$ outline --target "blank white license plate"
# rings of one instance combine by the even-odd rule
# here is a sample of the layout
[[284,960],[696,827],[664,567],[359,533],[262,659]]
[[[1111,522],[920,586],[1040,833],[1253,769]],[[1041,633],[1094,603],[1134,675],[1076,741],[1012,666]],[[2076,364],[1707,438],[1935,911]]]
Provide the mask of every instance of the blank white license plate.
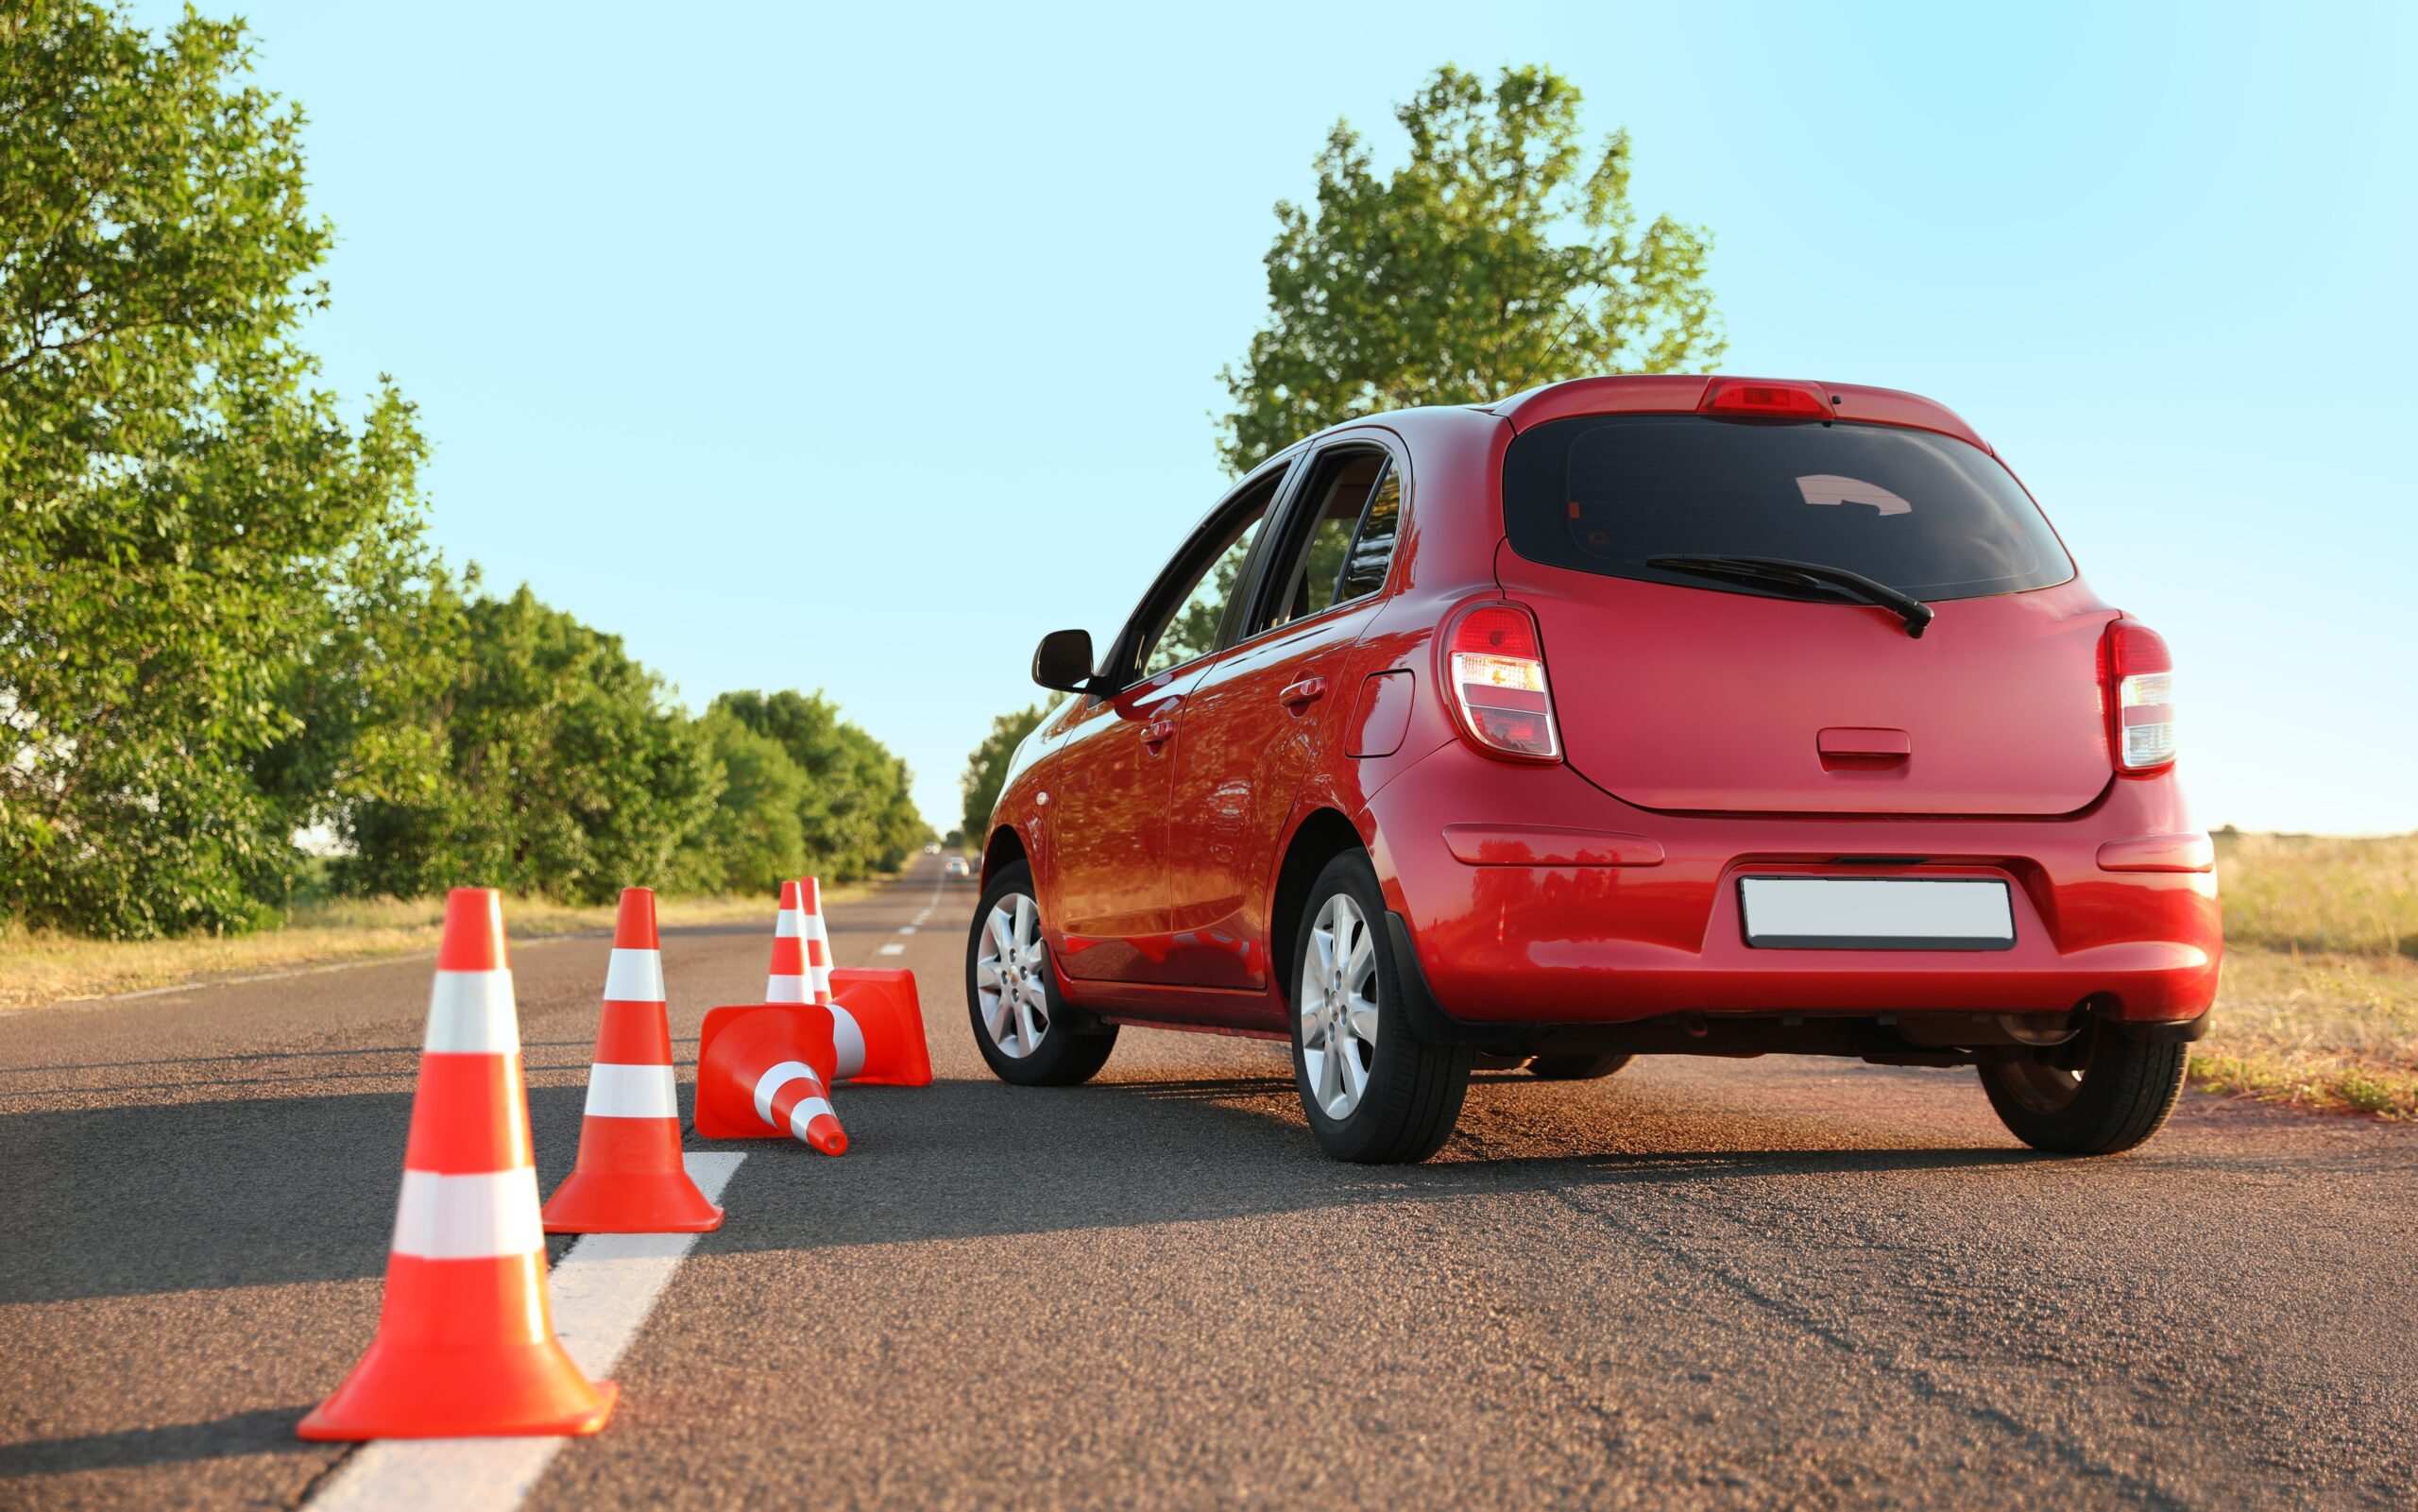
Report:
[[1921,950],[2006,950],[2015,943],[2014,923],[2007,883],[1995,878],[1934,879],[1865,877],[1747,876],[1739,883],[1747,944],[1766,948]]

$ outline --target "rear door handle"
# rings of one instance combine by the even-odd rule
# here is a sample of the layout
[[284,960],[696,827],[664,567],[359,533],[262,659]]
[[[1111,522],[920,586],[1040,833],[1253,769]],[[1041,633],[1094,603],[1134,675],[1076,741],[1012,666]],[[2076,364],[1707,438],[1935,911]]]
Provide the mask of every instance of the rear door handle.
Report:
[[1140,734],[1141,742],[1155,752],[1173,737],[1177,729],[1177,721],[1163,719],[1146,724]]
[[1297,711],[1322,696],[1327,690],[1327,680],[1322,676],[1312,676],[1287,686],[1279,693],[1279,701],[1289,709]]

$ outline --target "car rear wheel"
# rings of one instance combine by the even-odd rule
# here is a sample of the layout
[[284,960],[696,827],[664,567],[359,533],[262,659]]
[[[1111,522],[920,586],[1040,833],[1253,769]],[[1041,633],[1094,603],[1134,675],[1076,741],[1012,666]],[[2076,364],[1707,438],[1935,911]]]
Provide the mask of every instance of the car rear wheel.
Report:
[[2156,1133],[2170,1115],[2184,1083],[2188,1049],[2186,1044],[2137,1042],[2103,1020],[2072,1042],[1980,1064],[1979,1075],[1994,1110],[2010,1132],[2035,1148],[2060,1154],[2107,1154],[2134,1148]]
[[1088,1079],[1103,1066],[1115,1045],[1116,1028],[1081,1024],[1063,1006],[1045,941],[1029,864],[1019,860],[1002,868],[982,893],[968,942],[966,974],[969,1014],[977,1047],[1000,1079],[1018,1085],[1072,1085]]
[[1525,1068],[1531,1076],[1543,1080],[1584,1080],[1607,1078],[1626,1067],[1634,1058],[1628,1054],[1552,1054],[1535,1056],[1527,1062]]
[[1331,860],[1311,887],[1296,939],[1289,976],[1291,1040],[1297,1085],[1312,1132],[1330,1156],[1358,1164],[1422,1162],[1440,1148],[1455,1126],[1464,1098],[1473,1059],[1470,1047],[1432,1045],[1417,1039],[1401,1006],[1401,974],[1384,927],[1385,911],[1375,875],[1365,856],[1354,851]]

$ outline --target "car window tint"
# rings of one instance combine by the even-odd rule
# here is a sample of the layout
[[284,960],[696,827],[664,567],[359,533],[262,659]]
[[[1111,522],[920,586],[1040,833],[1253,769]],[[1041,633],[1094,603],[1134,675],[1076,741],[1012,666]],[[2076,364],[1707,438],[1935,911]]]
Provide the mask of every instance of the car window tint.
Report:
[[1242,570],[1272,494],[1272,487],[1262,495],[1257,507],[1231,525],[1232,536],[1183,596],[1171,615],[1149,639],[1142,659],[1142,675],[1148,677],[1215,651],[1227,609],[1235,596]]
[[1286,580],[1286,589],[1277,601],[1269,625],[1279,625],[1319,613],[1352,594],[1339,591],[1356,531],[1388,459],[1382,451],[1354,450],[1322,461],[1304,496],[1313,505],[1307,534]]
[[1655,568],[1657,556],[1747,554],[1844,568],[1930,601],[2029,590],[2066,582],[2075,574],[2070,560],[2031,500],[1995,457],[1961,440],[1926,431],[1856,423],[1779,423],[1693,416],[1623,416],[1549,421],[1515,438],[1507,454],[1502,484],[1507,532],[1514,551],[1529,560],[1600,574],[1747,594],[1778,592],[1747,583],[1725,583]]
[[1380,481],[1363,515],[1356,536],[1347,555],[1337,600],[1345,601],[1377,591],[1384,584],[1399,533],[1401,496],[1400,473],[1389,467]]

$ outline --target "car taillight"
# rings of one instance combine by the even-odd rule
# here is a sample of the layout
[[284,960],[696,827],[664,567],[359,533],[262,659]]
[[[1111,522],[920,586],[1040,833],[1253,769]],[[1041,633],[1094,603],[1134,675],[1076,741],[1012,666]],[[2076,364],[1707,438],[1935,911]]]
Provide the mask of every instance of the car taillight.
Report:
[[1558,760],[1559,752],[1545,669],[1535,621],[1524,607],[1496,603],[1472,608],[1456,622],[1449,644],[1449,676],[1463,725],[1474,743],[1491,753],[1541,761]]
[[2108,625],[2102,647],[2103,677],[2110,717],[2111,746],[2118,768],[2127,772],[2152,771],[2166,766],[2175,758],[2178,743],[2174,718],[2171,656],[2161,637],[2138,622],[2120,619]]

